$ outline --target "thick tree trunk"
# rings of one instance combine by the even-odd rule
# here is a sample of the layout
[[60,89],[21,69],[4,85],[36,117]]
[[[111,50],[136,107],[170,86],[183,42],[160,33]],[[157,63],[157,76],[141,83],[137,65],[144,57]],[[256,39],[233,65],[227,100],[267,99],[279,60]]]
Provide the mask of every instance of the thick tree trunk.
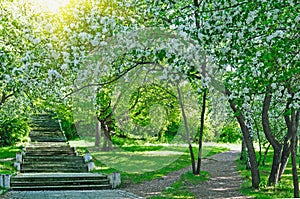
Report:
[[95,147],[99,147],[101,143],[101,125],[99,121],[97,119],[96,123],[95,138]]
[[104,141],[102,149],[104,151],[108,151],[112,150],[112,146],[111,137],[110,133],[105,129],[104,130]]
[[202,144],[204,129],[205,115],[206,107],[207,93],[207,89],[205,89],[202,98],[202,105],[201,116],[200,127],[200,131],[198,143],[199,147],[198,148],[198,154],[197,169],[195,174],[199,175],[200,173],[201,168],[202,152]]
[[288,161],[291,151],[290,137],[289,139],[288,136],[286,136],[284,142],[284,144],[281,157],[281,163],[280,167],[279,176],[278,175],[279,180],[280,180],[282,176],[287,165]]
[[177,86],[178,99],[179,101],[181,110],[184,122],[184,125],[186,133],[189,149],[190,155],[191,156],[192,168],[193,174],[197,173],[196,172],[195,163],[195,159],[193,150],[190,138],[190,136],[187,120],[184,108],[184,105],[182,100],[183,100],[182,98],[180,89],[178,85]]
[[299,198],[299,183],[297,169],[296,152],[296,135],[293,135],[292,142],[291,157],[292,155],[292,170],[293,178],[294,192],[294,196],[295,198]]
[[290,125],[288,127],[292,135],[291,143],[291,147],[292,165],[293,182],[294,188],[294,197],[297,198],[299,197],[299,183],[297,169],[297,163],[296,159],[297,153],[296,155],[297,137],[297,133],[300,115],[300,108],[298,111],[292,110],[291,118],[286,123]]
[[260,165],[262,158],[262,143],[261,139],[260,134],[258,123],[256,119],[254,119],[255,127],[256,131],[259,144],[259,156],[258,165]]
[[103,132],[103,137],[104,139],[102,149],[104,151],[108,151],[112,150],[112,146],[111,135],[110,130],[105,121],[101,120],[98,117],[99,122],[100,120],[101,132]]
[[264,132],[265,135],[267,139],[272,146],[274,150],[273,158],[272,167],[269,177],[268,182],[269,185],[275,185],[278,183],[279,177],[279,173],[281,162],[281,158],[282,146],[276,138],[271,129],[270,124],[268,112],[271,104],[272,96],[268,91],[269,90],[267,87],[266,91],[265,96],[263,103],[262,118],[262,124]]
[[242,138],[241,149],[240,159],[241,161],[245,161],[246,160],[248,156],[247,155],[246,145],[244,139],[245,138]]
[[273,159],[272,166],[268,181],[269,185],[276,185],[278,182],[279,178],[279,174],[281,162],[281,148],[277,149],[278,148],[274,149]]
[[[230,106],[236,116],[242,131],[244,140],[246,145],[250,161],[251,165],[252,186],[252,187],[258,189],[259,187],[260,179],[260,175],[256,158],[255,150],[252,142],[250,132],[247,126],[244,118],[241,112],[237,110],[237,109],[234,102],[231,100],[229,100]],[[225,90],[227,96],[230,96],[231,93],[230,92],[227,88],[226,91]]]
[[269,149],[271,145],[269,144],[266,149],[264,153],[264,159],[263,157],[262,165],[265,165],[265,163]]

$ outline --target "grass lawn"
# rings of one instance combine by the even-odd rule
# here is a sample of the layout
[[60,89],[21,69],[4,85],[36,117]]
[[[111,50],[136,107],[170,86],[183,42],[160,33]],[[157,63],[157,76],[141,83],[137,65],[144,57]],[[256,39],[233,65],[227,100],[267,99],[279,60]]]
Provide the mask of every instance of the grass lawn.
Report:
[[[273,151],[269,149],[268,155],[267,153],[266,164],[264,165],[260,165],[259,167],[261,178],[260,189],[258,190],[251,188],[251,172],[245,169],[245,165],[242,161],[238,160],[238,168],[244,179],[244,183],[242,185],[241,192],[247,195],[252,196],[256,198],[266,199],[281,198],[293,198],[293,187],[291,162],[289,159],[289,162],[285,171],[282,178],[277,186],[267,186],[268,182],[268,179],[271,168]],[[300,169],[298,169],[298,174],[300,173]],[[258,158],[258,153],[257,156]]]
[[188,172],[182,175],[178,181],[174,183],[169,187],[164,190],[160,196],[154,196],[150,198],[153,199],[161,199],[176,198],[181,199],[179,198],[186,199],[192,199],[196,197],[188,190],[187,191],[186,185],[196,185],[200,183],[209,179],[209,173],[205,171],[201,171],[201,175],[197,176],[193,175],[192,172]]
[[[172,146],[163,147],[159,146],[127,146],[122,148],[122,151],[106,152],[99,152],[93,153],[96,169],[94,172],[105,173],[109,173],[117,171],[121,172],[123,183],[140,183],[144,181],[148,181],[162,177],[171,172],[176,171],[191,165],[190,155],[186,147]],[[197,184],[209,179],[209,174],[202,170],[200,176],[195,176],[190,172],[183,174],[180,179],[162,192],[161,196],[150,197],[153,199],[176,198],[182,198],[186,199],[195,197],[192,192],[186,189],[186,185]],[[229,150],[227,147],[205,146],[203,150],[204,157],[210,156],[219,153]],[[114,161],[112,165],[118,167],[112,168],[101,162],[104,161]],[[131,172],[122,172],[122,168],[123,166]],[[195,153],[197,151],[195,147],[194,149]],[[194,155],[197,157],[198,153]],[[121,168],[121,171],[118,169]]]
[[[110,152],[104,152],[88,147],[93,157],[95,165],[95,170],[92,171],[107,174],[114,172],[121,172],[123,183],[140,183],[144,181],[148,181],[162,177],[173,171],[176,171],[191,165],[190,155],[186,147],[178,145],[179,146],[169,145],[137,145],[123,146]],[[203,150],[204,157],[230,150],[225,147],[205,146]],[[85,148],[81,148],[74,142],[72,142],[73,147],[77,145],[77,149],[85,153]],[[198,157],[196,153],[194,157]],[[197,151],[195,146],[194,151]]]
[[12,174],[16,172],[16,170],[13,166],[13,164],[15,160],[16,153],[21,151],[21,149],[20,147],[12,146],[10,147],[1,147],[0,150],[0,174]]
[[[10,147],[0,147],[0,174],[13,174],[17,172],[17,171],[13,165],[13,164],[15,161],[15,159],[16,153],[21,151],[21,149],[20,147],[12,146]],[[6,192],[6,189],[0,187],[0,196]]]

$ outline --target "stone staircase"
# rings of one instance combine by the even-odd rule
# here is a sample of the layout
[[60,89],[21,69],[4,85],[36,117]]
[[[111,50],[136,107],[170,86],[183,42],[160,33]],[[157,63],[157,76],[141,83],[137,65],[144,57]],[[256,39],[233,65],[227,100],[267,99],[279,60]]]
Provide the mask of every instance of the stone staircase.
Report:
[[54,173],[56,174],[50,173],[42,173],[38,174],[23,174],[12,177],[11,182],[11,190],[23,191],[28,190],[32,191],[37,190],[92,190],[107,189],[111,189],[111,185],[108,182],[107,176],[98,174],[88,173],[84,174],[80,173]]
[[32,119],[31,131],[29,135],[31,141],[28,144],[24,151],[20,167],[20,174],[16,175],[11,178],[11,189],[16,190],[73,190],[77,189],[81,190],[92,189],[109,189],[113,187],[110,184],[108,176],[99,174],[89,173],[87,164],[83,156],[78,156],[74,147],[72,147],[67,143],[63,133],[61,130],[58,122],[52,119],[52,116],[47,114],[40,114],[33,118]]

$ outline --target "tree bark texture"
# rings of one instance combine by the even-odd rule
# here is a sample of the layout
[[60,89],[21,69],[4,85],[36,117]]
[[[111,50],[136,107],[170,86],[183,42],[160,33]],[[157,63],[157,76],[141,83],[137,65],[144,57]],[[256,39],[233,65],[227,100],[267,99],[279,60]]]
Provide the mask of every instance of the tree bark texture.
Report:
[[[246,122],[241,112],[237,109],[235,104],[234,101],[230,100],[229,100],[230,106],[233,111],[235,114],[241,128],[243,135],[243,136],[247,149],[251,165],[251,169],[252,185],[253,188],[259,188],[260,179],[260,175],[257,161],[255,151],[251,137],[250,132],[246,124]],[[230,92],[227,88],[226,91],[225,90],[227,96],[230,96],[231,93]]]

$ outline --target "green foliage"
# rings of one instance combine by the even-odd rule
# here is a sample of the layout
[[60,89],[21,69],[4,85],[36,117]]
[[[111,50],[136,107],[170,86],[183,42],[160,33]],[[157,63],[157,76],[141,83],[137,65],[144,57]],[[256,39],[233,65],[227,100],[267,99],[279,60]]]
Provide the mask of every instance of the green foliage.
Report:
[[68,141],[69,140],[74,140],[79,138],[79,136],[76,130],[76,129],[73,118],[71,117],[64,117],[62,118],[61,119],[61,125],[65,135]]
[[97,113],[97,117],[101,119],[99,120],[106,120],[112,114],[111,99],[112,89],[109,87],[105,87],[98,90],[98,91],[96,100],[98,108]]
[[224,126],[221,131],[220,136],[218,138],[217,142],[226,143],[235,143],[239,141],[241,141],[242,137],[242,133],[241,133],[239,128],[237,124],[233,122]]
[[44,102],[39,105],[41,110],[43,111],[48,109],[53,110],[50,112],[54,115],[54,119],[56,119],[60,121],[60,123],[61,127],[64,132],[65,136],[66,136],[67,140],[75,140],[79,138],[79,136],[76,129],[75,124],[72,108],[73,107],[69,104],[67,104],[57,103],[53,105],[46,102]]
[[[131,95],[130,104],[130,115],[134,122],[139,125],[143,127],[148,125],[151,123],[157,122],[157,118],[165,112],[166,118],[165,117],[162,125],[159,121],[156,126],[161,126],[161,129],[158,129],[159,132],[152,132],[158,136],[159,140],[163,140],[165,135],[169,140],[177,134],[180,121],[180,114],[177,99],[173,92],[168,89],[156,84],[147,84],[140,87]],[[164,110],[162,112],[157,105],[162,106]]]
[[12,146],[16,144],[18,142],[26,141],[29,131],[28,121],[24,119],[20,118],[15,118],[13,119],[9,119],[0,121],[0,147],[8,146]]

